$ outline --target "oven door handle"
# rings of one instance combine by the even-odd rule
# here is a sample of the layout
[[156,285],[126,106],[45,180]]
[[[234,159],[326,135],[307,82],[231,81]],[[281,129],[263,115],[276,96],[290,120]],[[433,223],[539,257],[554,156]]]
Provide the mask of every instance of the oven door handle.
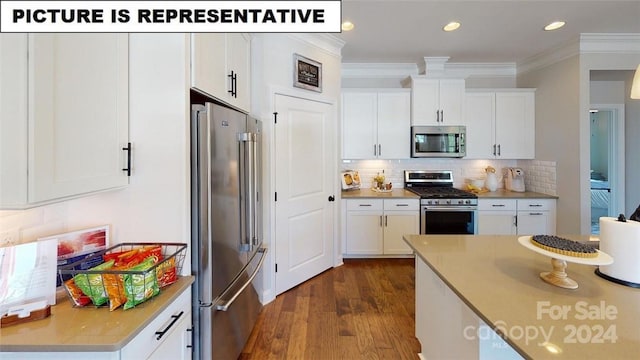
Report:
[[477,207],[473,206],[438,206],[436,207],[424,206],[423,205],[422,210],[431,211],[452,211],[469,210],[473,210],[473,211],[477,210]]

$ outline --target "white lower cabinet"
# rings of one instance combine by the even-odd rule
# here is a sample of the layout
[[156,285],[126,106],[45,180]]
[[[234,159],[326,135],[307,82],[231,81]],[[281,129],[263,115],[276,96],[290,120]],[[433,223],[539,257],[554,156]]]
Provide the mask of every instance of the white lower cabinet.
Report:
[[556,233],[556,199],[478,199],[478,234],[483,235],[521,235],[552,234]]
[[526,200],[517,200],[517,234],[522,235],[549,234],[556,234],[556,200],[552,199],[530,199]]
[[344,218],[345,232],[346,254],[351,255],[402,255],[411,254],[413,250],[403,241],[403,234],[417,234],[419,230],[419,199],[351,199],[344,200],[343,205],[346,209]]
[[516,235],[517,207],[516,200],[508,199],[478,199],[478,235]]
[[192,355],[192,328],[191,295],[190,287],[188,288],[158,316],[147,326],[129,343],[121,350],[121,360],[148,359],[191,359]]

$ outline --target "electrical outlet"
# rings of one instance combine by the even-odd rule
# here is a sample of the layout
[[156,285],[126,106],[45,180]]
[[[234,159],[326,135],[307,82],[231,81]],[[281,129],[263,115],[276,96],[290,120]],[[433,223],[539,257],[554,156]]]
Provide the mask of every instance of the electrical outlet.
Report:
[[17,244],[19,240],[19,230],[17,229],[11,229],[13,230],[9,230],[0,232],[0,246],[3,245],[10,245]]

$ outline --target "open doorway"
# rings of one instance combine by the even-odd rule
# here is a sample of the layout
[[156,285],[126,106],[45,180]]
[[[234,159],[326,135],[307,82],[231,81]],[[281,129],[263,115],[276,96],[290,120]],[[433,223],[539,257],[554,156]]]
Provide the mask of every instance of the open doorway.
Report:
[[590,167],[591,215],[591,234],[600,234],[599,223],[599,218],[603,216],[616,216],[620,213],[624,213],[624,175],[624,105],[620,104],[610,105],[601,105],[593,104],[590,111]]

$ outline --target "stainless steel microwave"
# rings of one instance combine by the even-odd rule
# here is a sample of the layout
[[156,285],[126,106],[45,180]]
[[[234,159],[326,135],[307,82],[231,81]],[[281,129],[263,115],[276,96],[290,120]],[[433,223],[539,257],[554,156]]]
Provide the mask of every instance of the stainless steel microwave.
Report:
[[426,157],[439,157],[460,158],[466,155],[466,126],[411,126],[411,132],[412,146],[411,157],[417,158]]

